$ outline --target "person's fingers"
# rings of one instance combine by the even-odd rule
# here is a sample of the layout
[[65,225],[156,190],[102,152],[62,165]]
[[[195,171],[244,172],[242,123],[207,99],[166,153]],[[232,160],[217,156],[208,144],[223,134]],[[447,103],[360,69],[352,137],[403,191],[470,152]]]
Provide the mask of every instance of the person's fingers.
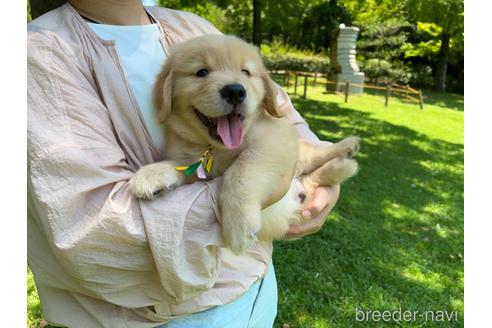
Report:
[[318,232],[324,224],[328,215],[331,211],[332,207],[326,207],[318,216],[310,220],[305,222],[304,224],[298,225],[289,226],[289,228],[286,234],[286,238],[299,238],[311,234]]
[[322,187],[315,190],[313,194],[313,198],[309,205],[304,209],[302,214],[305,219],[310,219],[318,215],[328,204],[330,196],[330,192],[329,187]]
[[304,209],[302,214],[305,219],[309,219],[316,216],[323,210],[328,206],[333,207],[338,199],[340,188],[339,184],[335,186],[319,187],[314,190],[313,194],[313,198],[310,204]]
[[313,199],[307,210],[307,214],[303,213],[304,219],[309,219],[302,224],[289,226],[286,236],[288,238],[296,238],[319,231],[325,222],[327,216],[333,208],[338,198],[340,189],[338,185],[337,186],[317,188],[314,193]]
[[286,235],[287,238],[295,238],[304,236],[304,235],[316,232],[321,228],[325,220],[319,216],[318,216],[304,223],[305,224],[295,225],[289,226],[289,228]]

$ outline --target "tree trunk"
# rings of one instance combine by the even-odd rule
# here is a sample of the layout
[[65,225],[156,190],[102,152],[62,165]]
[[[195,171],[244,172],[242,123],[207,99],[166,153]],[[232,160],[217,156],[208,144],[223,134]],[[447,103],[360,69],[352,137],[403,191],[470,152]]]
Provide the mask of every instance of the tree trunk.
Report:
[[446,92],[446,82],[447,66],[449,58],[449,51],[450,35],[444,31],[441,36],[441,44],[438,61],[436,70],[435,81],[435,91]]
[[341,68],[338,62],[338,54],[337,56],[338,49],[337,45],[338,43],[339,29],[338,29],[330,33],[329,38],[329,47],[330,65],[330,69],[327,75],[327,80],[326,89],[328,91],[337,91],[337,84],[332,84],[329,82],[333,82],[337,80],[336,78],[337,74],[341,73]]
[[261,44],[261,0],[253,0],[253,43],[260,48]]
[[338,52],[337,46],[338,42],[339,30],[338,28],[337,30],[330,33],[329,40],[329,46],[330,68],[330,73],[333,74],[337,74],[341,73],[341,68],[338,62],[337,52]]

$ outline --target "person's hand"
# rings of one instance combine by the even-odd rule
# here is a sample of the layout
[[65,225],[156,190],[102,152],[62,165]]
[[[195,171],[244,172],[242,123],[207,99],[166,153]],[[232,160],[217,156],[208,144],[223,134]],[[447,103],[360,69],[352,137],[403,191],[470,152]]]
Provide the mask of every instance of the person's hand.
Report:
[[299,238],[319,231],[325,222],[327,216],[331,211],[335,205],[338,199],[340,191],[340,185],[334,185],[336,186],[319,187],[314,190],[312,199],[310,203],[303,211],[302,215],[305,220],[303,224],[297,225],[291,225],[288,230],[286,236],[288,238]]

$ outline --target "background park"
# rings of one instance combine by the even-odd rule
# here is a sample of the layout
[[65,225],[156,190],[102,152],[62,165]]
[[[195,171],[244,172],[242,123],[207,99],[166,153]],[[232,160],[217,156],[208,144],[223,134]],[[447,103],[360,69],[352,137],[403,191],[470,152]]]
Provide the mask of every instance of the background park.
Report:
[[[321,139],[336,141],[348,135],[359,135],[363,141],[358,159],[361,169],[358,175],[344,185],[337,206],[319,233],[294,242],[276,242],[274,256],[279,288],[279,306],[276,327],[341,327],[356,326],[356,309],[381,310],[456,311],[457,321],[419,320],[399,324],[405,327],[463,327],[464,271],[463,265],[464,231],[463,187],[464,119],[464,0],[322,0],[219,0],[211,1],[169,0],[151,4],[194,12],[210,21],[222,32],[236,35],[260,47],[263,58],[276,80],[290,95],[294,105]],[[365,75],[363,94],[348,94],[343,90],[330,90],[328,78],[335,70],[338,28],[341,23],[360,28],[356,45],[358,66]],[[28,327],[44,326],[33,278],[28,269]],[[28,20],[36,18],[56,1],[32,1],[28,2]],[[371,322],[371,327],[388,324]]]

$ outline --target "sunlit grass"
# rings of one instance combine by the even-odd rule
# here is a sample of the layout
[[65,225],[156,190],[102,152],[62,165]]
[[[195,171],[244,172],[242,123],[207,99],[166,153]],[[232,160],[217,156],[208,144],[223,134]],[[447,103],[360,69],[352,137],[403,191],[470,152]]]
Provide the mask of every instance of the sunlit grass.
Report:
[[27,313],[28,315],[27,320],[27,324],[29,328],[35,327],[39,327],[42,319],[41,312],[39,297],[36,288],[34,280],[31,271],[28,267],[27,272]]
[[[291,94],[294,104],[320,138],[335,141],[349,135],[359,135],[362,139],[361,152],[358,158],[361,168],[358,175],[342,187],[342,193],[337,206],[320,233],[295,242],[280,242],[276,244],[274,255],[279,288],[279,313],[276,323],[277,328],[287,323],[292,327],[345,327],[358,326],[355,317],[355,307],[371,310],[433,310],[458,311],[458,322],[428,322],[420,321],[401,323],[405,327],[437,326],[446,327],[463,327],[463,96],[425,92],[425,109],[420,110],[418,105],[391,98],[388,107],[384,107],[384,95],[375,93],[349,97],[348,103],[344,103],[344,96],[325,93],[321,86],[314,88],[309,86],[307,100]],[[389,326],[379,321],[370,326]]]

